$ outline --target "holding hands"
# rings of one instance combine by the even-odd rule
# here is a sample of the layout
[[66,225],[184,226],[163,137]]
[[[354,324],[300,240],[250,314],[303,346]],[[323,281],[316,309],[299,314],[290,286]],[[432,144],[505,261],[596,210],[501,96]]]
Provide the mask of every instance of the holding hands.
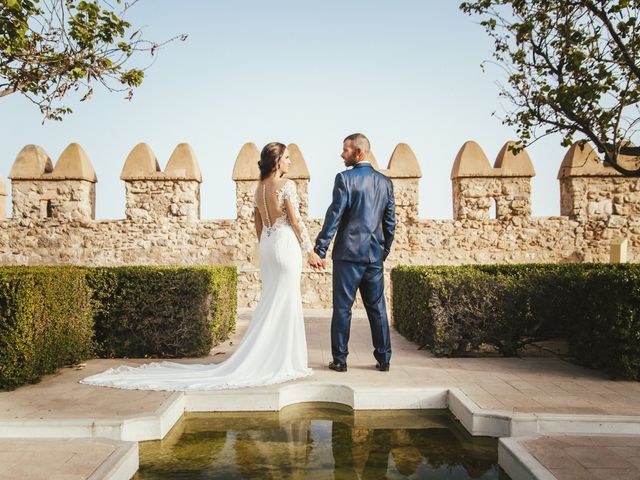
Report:
[[324,269],[325,265],[325,263],[324,259],[320,258],[318,254],[313,251],[309,251],[307,255],[307,260],[310,267],[316,270],[323,269]]

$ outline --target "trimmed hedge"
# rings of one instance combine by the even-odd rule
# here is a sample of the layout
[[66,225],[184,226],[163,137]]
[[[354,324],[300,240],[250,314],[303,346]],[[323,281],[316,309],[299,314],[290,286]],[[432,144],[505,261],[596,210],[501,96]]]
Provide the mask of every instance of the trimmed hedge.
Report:
[[169,358],[207,355],[213,346],[226,339],[235,328],[236,308],[237,273],[234,267],[120,267],[116,268],[96,268],[88,271],[87,281],[94,293],[94,311],[97,354],[101,357],[146,357],[150,356]]
[[237,272],[235,267],[131,267],[109,268],[51,267],[1,267],[0,272],[0,389],[11,389],[24,384],[38,382],[42,375],[53,372],[60,366],[76,363],[95,354],[102,357],[136,357],[151,356],[166,357],[199,356],[208,354],[211,348],[226,338],[235,329],[237,288]]
[[526,264],[522,265],[486,265],[451,267],[397,267],[392,270],[394,322],[399,332],[439,356],[460,356],[484,343],[493,345],[505,356],[516,355],[519,349],[528,343],[554,337],[568,338],[571,353],[580,363],[593,368],[601,368],[632,379],[640,380],[640,264]]
[[92,354],[93,321],[91,313],[91,293],[85,281],[85,270],[72,267],[2,267],[0,271],[0,389],[12,389],[24,384],[38,382],[42,375],[51,373],[61,366],[75,363]]

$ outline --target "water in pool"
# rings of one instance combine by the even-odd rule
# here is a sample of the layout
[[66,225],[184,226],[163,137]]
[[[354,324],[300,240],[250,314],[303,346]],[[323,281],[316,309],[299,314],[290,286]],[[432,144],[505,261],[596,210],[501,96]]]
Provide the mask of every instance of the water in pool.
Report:
[[288,407],[279,412],[259,413],[224,413],[186,414],[163,440],[140,443],[140,468],[135,480],[180,479],[200,480],[205,479],[399,479],[462,480],[467,479],[508,480],[507,475],[497,466],[497,439],[470,436],[447,410],[355,411],[341,405],[321,403],[311,404],[307,403]]

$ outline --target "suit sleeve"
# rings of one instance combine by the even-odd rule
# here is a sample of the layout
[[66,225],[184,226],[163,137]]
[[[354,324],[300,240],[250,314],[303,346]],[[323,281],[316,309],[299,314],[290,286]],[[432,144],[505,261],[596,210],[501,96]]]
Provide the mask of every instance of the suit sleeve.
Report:
[[384,251],[383,260],[385,260],[389,254],[394,237],[395,231],[395,205],[393,189],[393,183],[389,180],[388,199],[387,205],[384,211],[382,228],[383,226],[384,246]]
[[341,218],[345,210],[348,199],[348,194],[344,180],[343,175],[339,172],[335,178],[332,203],[327,210],[322,228],[316,239],[314,250],[320,257],[324,259],[328,248],[332,239],[336,232]]

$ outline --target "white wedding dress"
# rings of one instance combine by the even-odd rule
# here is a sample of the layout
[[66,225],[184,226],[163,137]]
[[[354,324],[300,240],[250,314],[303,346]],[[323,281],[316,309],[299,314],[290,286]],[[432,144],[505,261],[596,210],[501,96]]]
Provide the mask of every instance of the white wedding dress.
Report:
[[[299,209],[295,184],[288,179],[281,189],[275,193],[282,215],[271,224],[267,208],[267,224],[263,228],[259,244],[262,285],[261,297],[249,326],[237,349],[229,358],[218,364],[183,364],[165,361],[146,364],[139,367],[121,366],[83,379],[79,383],[127,389],[181,391],[214,390],[270,385],[304,377],[312,374],[312,370],[308,368],[307,349],[300,289],[302,262],[301,250],[310,251],[312,247],[306,228],[298,216]],[[290,219],[284,204],[288,198],[296,218]],[[262,192],[266,209],[265,187]],[[257,190],[255,204],[257,209],[258,194]],[[298,229],[299,240],[294,228]]]

